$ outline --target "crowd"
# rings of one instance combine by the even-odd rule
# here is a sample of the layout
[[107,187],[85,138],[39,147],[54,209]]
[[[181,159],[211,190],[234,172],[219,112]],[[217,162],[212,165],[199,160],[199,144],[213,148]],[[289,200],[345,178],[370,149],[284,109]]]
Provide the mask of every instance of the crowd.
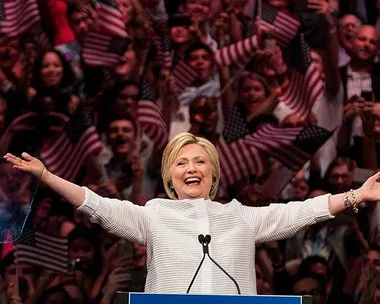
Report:
[[[187,131],[208,139],[216,145],[221,156],[222,180],[215,200],[226,204],[234,197],[247,206],[261,207],[276,202],[300,201],[326,193],[336,194],[354,189],[378,169],[380,130],[380,65],[379,61],[380,1],[348,0],[262,0],[106,0],[38,0],[38,20],[27,29],[14,35],[4,34],[4,18],[0,22],[0,64],[0,155],[10,152],[18,156],[23,152],[40,157],[50,171],[89,188],[102,196],[118,198],[143,206],[150,198],[166,196],[160,173],[162,153],[166,143],[178,133]],[[0,277],[0,303],[113,303],[117,291],[143,291],[146,271],[146,247],[110,235],[41,184],[34,198],[29,219],[35,231],[67,239],[70,266],[67,272],[58,272],[30,263],[18,263],[16,270],[14,246],[8,243],[1,246]],[[256,274],[258,295],[313,295],[313,304],[332,303],[380,303],[380,228],[379,207],[362,203],[357,213],[349,209],[332,220],[314,225],[285,240],[259,244],[256,248]],[[297,170],[268,151],[270,144],[252,147],[241,140],[259,133],[263,125],[271,125],[281,134],[281,130],[304,130],[308,126],[318,126],[329,132],[330,137],[319,143]],[[1,164],[0,187],[16,193],[21,187],[14,180],[10,164]],[[286,158],[298,157],[298,148]]]

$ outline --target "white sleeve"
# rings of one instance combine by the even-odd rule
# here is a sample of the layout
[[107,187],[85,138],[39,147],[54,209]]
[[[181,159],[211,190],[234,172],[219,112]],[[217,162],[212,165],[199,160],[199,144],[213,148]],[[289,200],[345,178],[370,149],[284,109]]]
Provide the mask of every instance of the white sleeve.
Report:
[[281,123],[282,123],[286,117],[296,112],[293,110],[287,105],[284,102],[280,101],[277,105],[273,111],[273,114],[280,124]]
[[302,229],[310,225],[333,218],[329,211],[329,194],[314,198],[301,202],[290,202],[286,204],[272,204],[266,207],[249,207],[239,204],[241,209],[241,215],[252,230],[255,236],[255,241],[258,243],[287,238],[292,236]]
[[77,210],[86,214],[89,215],[91,222],[99,224],[110,233],[129,240],[142,244],[146,244],[149,232],[156,217],[158,208],[158,204],[153,201],[149,202],[144,206],[136,205],[128,201],[123,201],[116,199],[103,198],[84,186],[86,193],[84,202]]

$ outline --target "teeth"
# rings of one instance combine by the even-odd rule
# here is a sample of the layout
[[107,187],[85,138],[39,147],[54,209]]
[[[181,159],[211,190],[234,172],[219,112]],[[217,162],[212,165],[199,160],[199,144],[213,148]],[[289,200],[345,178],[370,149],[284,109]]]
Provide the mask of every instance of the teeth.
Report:
[[198,182],[201,180],[198,178],[188,178],[184,181],[187,182]]

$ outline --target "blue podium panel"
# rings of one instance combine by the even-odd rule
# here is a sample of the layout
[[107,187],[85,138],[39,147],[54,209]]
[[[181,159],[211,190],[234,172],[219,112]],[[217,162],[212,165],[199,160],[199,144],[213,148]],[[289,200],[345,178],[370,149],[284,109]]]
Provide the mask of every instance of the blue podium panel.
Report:
[[259,296],[237,295],[218,295],[184,294],[159,294],[137,293],[130,292],[132,293],[118,293],[116,299],[116,304],[149,304],[153,303],[158,304],[208,304],[212,303],[223,304],[311,304],[312,300],[311,296]]

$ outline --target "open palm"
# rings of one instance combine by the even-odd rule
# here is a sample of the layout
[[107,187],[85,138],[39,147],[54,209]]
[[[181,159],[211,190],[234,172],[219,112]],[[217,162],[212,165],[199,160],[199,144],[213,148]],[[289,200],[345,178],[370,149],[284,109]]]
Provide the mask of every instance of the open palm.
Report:
[[4,157],[7,161],[13,164],[13,168],[17,169],[24,172],[27,172],[39,178],[40,178],[43,172],[45,167],[43,163],[39,160],[35,158],[28,154],[29,153],[24,152],[23,154],[22,152],[22,158],[20,158],[10,153],[7,153]]
[[377,181],[380,177],[380,171],[375,174],[369,178],[365,182],[360,189],[361,190],[362,200],[365,201],[379,201],[380,199],[380,183]]

